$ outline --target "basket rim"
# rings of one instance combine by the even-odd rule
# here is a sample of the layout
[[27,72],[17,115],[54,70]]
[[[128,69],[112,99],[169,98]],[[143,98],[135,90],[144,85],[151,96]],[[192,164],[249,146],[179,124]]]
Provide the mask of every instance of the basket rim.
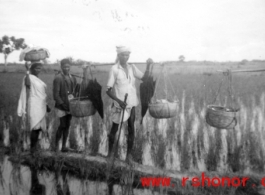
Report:
[[69,101],[78,100],[88,100],[92,101],[90,99],[86,97],[85,98],[83,97],[78,98],[80,97],[74,97],[74,98]]
[[85,99],[83,98],[78,99],[80,98],[74,98],[70,100],[69,103],[82,102],[86,102],[84,101],[89,102],[87,101],[92,102],[90,99],[86,98]]
[[36,51],[38,50],[33,50],[28,52],[27,52],[24,57],[24,60],[27,61],[40,61],[45,59],[48,58],[48,55],[46,51],[44,50],[39,51],[41,50]]
[[46,54],[46,51],[42,49],[38,49],[40,50],[32,50],[26,53],[27,54],[29,54],[41,52],[45,52]]
[[[222,106],[214,105],[207,105],[207,109],[214,111],[219,111],[231,113],[235,113],[239,111],[239,109],[235,109]],[[214,108],[220,108],[218,110],[212,109]],[[225,110],[228,109],[230,110]],[[219,110],[220,109],[222,110]]]
[[150,103],[147,105],[152,106],[163,105],[170,104],[174,104],[178,105],[178,102],[173,102],[167,101],[169,102],[160,102]]

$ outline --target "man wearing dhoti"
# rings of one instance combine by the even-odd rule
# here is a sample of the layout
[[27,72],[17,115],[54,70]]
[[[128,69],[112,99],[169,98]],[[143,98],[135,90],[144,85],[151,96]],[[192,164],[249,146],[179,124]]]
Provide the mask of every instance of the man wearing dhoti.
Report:
[[[27,71],[27,76],[23,80],[22,84],[22,88],[18,104],[18,108],[17,110],[18,116],[23,117],[27,115],[29,118],[30,127],[31,133],[30,137],[31,145],[31,152],[35,152],[40,132],[47,132],[46,125],[46,112],[50,110],[46,102],[47,96],[46,89],[47,87],[45,83],[41,80],[38,77],[42,67],[42,63],[33,63],[30,67],[30,71]],[[29,89],[28,106],[26,109],[27,103],[26,87],[30,88]]]
[[[108,96],[114,100],[111,111],[111,117],[113,124],[110,132],[108,136],[109,138],[109,150],[108,157],[111,154],[115,138],[116,133],[120,122],[121,110],[125,109],[123,122],[128,121],[128,131],[127,148],[127,152],[126,161],[132,161],[132,157],[131,153],[133,148],[135,130],[134,126],[135,118],[135,108],[139,103],[137,95],[135,83],[136,79],[143,79],[144,75],[135,65],[127,63],[131,52],[130,48],[123,46],[118,46],[116,50],[117,52],[117,59],[116,64],[111,67],[107,84],[107,92]],[[123,102],[126,92],[128,96],[126,104]]]
[[70,73],[71,61],[68,59],[64,59],[60,61],[62,72],[57,75],[56,76],[53,82],[53,94],[55,102],[55,107],[57,115],[60,119],[60,124],[57,130],[56,134],[55,143],[55,148],[57,152],[59,149],[59,141],[62,136],[62,147],[61,151],[64,152],[69,152],[74,151],[73,149],[69,148],[66,147],[66,143],[68,138],[70,125],[71,123],[72,115],[70,114],[69,101],[70,100],[74,98],[73,93],[74,93],[74,89],[76,85],[76,80]]

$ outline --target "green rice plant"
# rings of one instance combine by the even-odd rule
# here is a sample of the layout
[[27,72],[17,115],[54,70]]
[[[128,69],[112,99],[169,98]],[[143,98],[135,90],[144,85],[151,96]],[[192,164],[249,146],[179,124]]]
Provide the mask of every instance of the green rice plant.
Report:
[[[213,103],[214,98],[222,77],[221,75],[212,72],[210,76],[205,74],[183,74],[178,73],[170,75],[170,77],[180,102],[178,114],[175,118],[169,119],[158,120],[151,118],[149,114],[146,115],[143,126],[139,125],[140,115],[140,107],[136,107],[137,119],[135,126],[136,128],[133,156],[136,161],[140,163],[151,164],[160,168],[165,168],[172,167],[176,170],[183,171],[193,170],[209,172],[226,170],[229,173],[237,172],[242,173],[252,172],[256,174],[264,172],[264,156],[265,148],[264,141],[265,135],[264,130],[265,96],[263,84],[265,80],[264,76],[242,75],[237,75],[233,76],[233,86],[235,90],[234,94],[237,98],[235,103],[240,106],[240,110],[237,115],[238,124],[235,129],[227,130],[222,130],[211,127],[205,122],[205,111],[206,105]],[[21,87],[21,81],[24,75],[20,73],[0,73],[0,105],[4,105],[4,112],[7,116],[12,115],[13,121],[10,127],[11,145],[14,151],[19,151],[19,139],[21,131],[19,122],[16,112],[17,103]],[[111,122],[108,117],[109,111],[110,99],[102,89],[102,97],[104,104],[104,120],[101,120],[98,115],[92,116],[92,127],[88,127],[86,123],[80,125],[91,133],[88,141],[87,150],[95,153],[100,152],[106,154],[108,148],[100,149],[104,130],[109,132],[111,126]],[[194,187],[182,189],[182,194],[233,194],[236,189],[194,189]],[[52,96],[52,81],[55,74],[47,73],[40,76],[48,86],[48,102],[53,108],[54,102]],[[52,111],[48,118],[52,133],[55,132],[58,121]],[[106,84],[107,72],[97,72],[97,80],[103,86]],[[227,97],[227,92],[224,88],[218,102],[225,104]],[[75,128],[79,121],[74,119],[71,126],[71,132],[75,131]],[[70,139],[70,146],[75,144],[75,136]],[[125,135],[121,143],[125,143]],[[123,154],[126,150],[120,149]]]

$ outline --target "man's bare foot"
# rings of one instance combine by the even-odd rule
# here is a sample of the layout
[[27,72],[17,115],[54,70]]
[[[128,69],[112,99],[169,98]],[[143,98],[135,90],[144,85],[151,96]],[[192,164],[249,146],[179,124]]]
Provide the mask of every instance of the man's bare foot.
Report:
[[77,151],[71,148],[63,147],[61,150],[61,152],[75,152]]

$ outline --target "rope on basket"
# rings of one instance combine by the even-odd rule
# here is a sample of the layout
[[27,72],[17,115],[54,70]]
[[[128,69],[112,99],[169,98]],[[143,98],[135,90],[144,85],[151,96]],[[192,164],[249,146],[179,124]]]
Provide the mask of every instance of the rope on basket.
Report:
[[[84,80],[88,78],[86,74],[86,70],[87,66],[84,66],[83,69],[83,78],[81,75],[82,73],[81,73],[78,75],[82,78],[80,82],[79,92],[78,96],[77,105],[79,109],[79,110],[81,113],[81,115],[84,115],[84,113],[82,109],[81,108],[81,97],[82,99],[81,92],[83,87],[82,84],[84,81]],[[79,117],[78,119],[78,123],[80,123],[80,130],[79,128],[80,135],[82,134],[81,128],[82,130],[82,126],[81,124],[83,124],[84,125],[86,121],[84,117]],[[86,140],[87,138],[85,137],[84,143],[84,148],[86,151],[87,145]],[[91,78],[93,79],[93,76],[92,71],[90,66],[88,66],[90,71]],[[77,150],[80,151],[82,150],[82,146],[79,146]],[[86,137],[87,136],[86,133],[85,134],[85,135]],[[85,88],[88,86],[84,86]],[[84,135],[80,136],[82,137],[84,136]],[[89,84],[87,83],[86,83],[87,85]]]
[[[162,64],[162,74],[160,74],[159,73],[159,77],[158,77],[154,92],[154,95],[152,99],[151,98],[151,103],[156,103],[157,97],[157,86],[159,85],[161,78],[161,77],[163,74],[164,86],[164,91],[166,100],[168,101],[169,98],[168,93],[168,86],[167,82],[169,82],[169,85],[172,90],[173,94],[172,102],[179,102],[177,97],[176,94],[175,90],[172,83],[168,78],[168,73],[166,67],[165,69],[165,64]],[[158,111],[156,109],[155,112],[158,117],[159,114],[157,113],[161,113],[164,108],[165,107],[161,107]],[[166,108],[169,113],[169,106],[168,103]],[[161,103],[163,103],[162,101]]]
[[[232,75],[231,70],[228,69],[224,74],[224,77],[223,75],[222,80],[219,86],[218,90],[214,99],[212,103],[213,106],[216,102],[219,95],[220,97],[220,92],[224,82],[225,78],[226,75],[226,80],[228,84],[228,88],[227,89],[228,93],[227,106],[233,109],[234,110],[236,110],[235,106],[234,106],[236,102],[235,98],[233,94],[232,79]],[[220,103],[222,104],[221,100],[220,98]]]
[[[222,77],[222,79],[218,88],[218,90],[214,99],[212,103],[211,102],[212,105],[215,104],[215,103],[217,100],[218,95],[219,97],[220,91],[224,81],[224,77]],[[221,102],[221,99],[220,100]]]
[[[87,80],[87,75],[84,73],[86,73],[86,69],[89,68],[91,77],[93,81],[93,76],[92,71],[90,65],[87,66],[84,66],[83,69],[83,77],[82,77],[80,72],[79,76],[83,79],[81,79],[79,90],[78,97],[77,96],[78,100],[77,98],[78,103],[77,105],[79,108],[79,110],[83,116],[84,114],[84,113],[82,109],[81,108],[81,102],[80,104],[82,96],[81,95],[82,87],[83,89],[82,83],[83,83],[86,78]],[[87,85],[90,83],[86,83]],[[87,87],[86,85],[85,88]]]
[[[217,128],[226,129],[234,129],[237,124],[236,114],[239,109],[240,108],[236,108],[236,103],[235,98],[233,94],[232,81],[232,77],[231,70],[227,70],[227,71],[223,73],[224,75],[220,84],[218,90],[214,99],[211,105],[208,105],[208,108],[206,116],[206,122],[210,125]],[[221,106],[216,106],[215,103],[217,100],[218,95],[220,97],[220,92],[224,82],[225,80],[228,85],[227,90],[228,94],[228,98],[225,105],[223,106],[221,99],[221,98],[219,98]]]
[[[167,69],[166,69],[164,64],[160,65],[162,66],[162,71],[161,69],[162,74],[159,74],[159,77],[158,77],[154,92],[154,95],[152,99],[155,99],[153,98],[157,99],[157,87],[160,82],[161,79],[161,75],[163,75],[164,85],[165,83],[165,88],[164,92],[165,92],[166,99],[168,99],[168,89],[167,82],[169,82],[169,83],[174,95],[173,94],[173,99],[176,99],[177,102],[178,100],[175,90],[171,81],[167,78],[168,76]],[[151,102],[153,102],[152,100]]]

